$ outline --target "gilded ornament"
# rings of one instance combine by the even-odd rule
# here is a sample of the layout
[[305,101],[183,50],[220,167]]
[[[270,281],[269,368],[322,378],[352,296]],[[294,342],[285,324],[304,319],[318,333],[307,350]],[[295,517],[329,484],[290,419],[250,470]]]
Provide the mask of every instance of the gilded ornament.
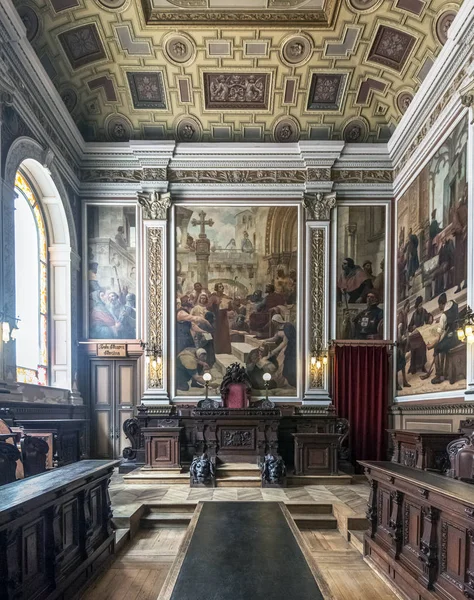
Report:
[[[310,346],[313,354],[325,346],[324,338],[324,322],[325,300],[324,292],[325,284],[325,255],[324,251],[325,243],[325,232],[323,229],[315,228],[311,232],[311,254],[310,258],[311,262],[310,277],[311,292],[310,321]],[[311,376],[310,383],[310,388],[322,388],[324,384],[323,377],[323,369],[310,369]],[[335,194],[333,197],[335,206]]]
[[[147,244],[147,279],[148,283],[147,290],[147,303],[148,307],[147,318],[147,336],[148,344],[156,348],[163,348],[163,330],[162,330],[163,318],[163,230],[157,227],[148,229]],[[162,370],[150,367],[147,372],[147,388],[159,388],[163,387]],[[170,194],[160,194],[163,196]]]

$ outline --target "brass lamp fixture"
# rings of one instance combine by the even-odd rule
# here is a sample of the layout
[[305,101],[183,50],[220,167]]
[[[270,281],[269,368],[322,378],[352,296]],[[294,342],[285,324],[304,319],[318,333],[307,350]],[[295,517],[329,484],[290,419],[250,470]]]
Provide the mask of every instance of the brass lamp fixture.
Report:
[[470,344],[474,343],[474,313],[469,306],[468,306],[464,317],[458,321],[457,335],[459,340]]
[[268,402],[268,395],[269,383],[271,379],[271,374],[267,372],[265,372],[262,377],[263,377],[265,389],[265,397]]
[[205,383],[205,398],[207,401],[208,397],[209,384],[212,379],[212,375],[208,372],[205,372],[202,377]]
[[152,368],[156,370],[162,363],[162,352],[161,347],[156,344],[149,344],[146,342],[140,341],[140,346],[144,351],[147,364],[150,364]]

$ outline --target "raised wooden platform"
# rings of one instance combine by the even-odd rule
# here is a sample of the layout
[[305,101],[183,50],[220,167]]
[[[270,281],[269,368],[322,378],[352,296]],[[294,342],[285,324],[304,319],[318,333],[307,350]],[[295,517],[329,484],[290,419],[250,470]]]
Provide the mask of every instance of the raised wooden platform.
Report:
[[308,549],[295,523],[283,503],[233,502],[199,502],[177,557],[162,588],[158,600],[223,600],[231,598],[235,600],[247,600],[251,598],[270,598],[274,600],[285,600],[295,596],[295,582],[297,582],[297,600],[323,600],[331,597],[326,583],[309,555]]
[[[242,488],[261,487],[261,474],[260,467],[254,463],[246,462],[244,463],[226,463],[218,465],[216,472],[216,487],[237,487]],[[143,467],[123,475],[123,483],[139,485],[189,485],[189,469],[180,469],[156,470]],[[352,481],[352,476],[343,473],[336,475],[296,475],[290,472],[287,478],[287,486],[328,485],[350,485]]]

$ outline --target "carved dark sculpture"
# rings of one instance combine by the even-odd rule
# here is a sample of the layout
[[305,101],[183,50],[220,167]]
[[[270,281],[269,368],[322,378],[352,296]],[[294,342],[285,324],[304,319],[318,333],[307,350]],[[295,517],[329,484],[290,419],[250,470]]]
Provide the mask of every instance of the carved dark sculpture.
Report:
[[276,405],[274,405],[276,404],[268,399],[261,399],[255,401],[251,403],[250,408],[269,409],[274,409]]
[[24,472],[25,477],[42,473],[46,471],[46,457],[49,450],[49,446],[47,442],[41,438],[27,435],[25,435],[21,441],[21,447]]
[[132,446],[124,447],[122,455],[127,460],[134,460],[137,454],[136,450],[140,447],[140,438],[141,430],[139,420],[135,417],[128,419],[123,423],[123,431],[125,434],[126,438],[130,440]]
[[245,368],[241,364],[236,362],[229,365],[223,378],[220,388],[220,393],[224,406],[226,405],[226,401],[229,391],[229,385],[239,383],[245,385],[246,389],[247,402],[250,403],[251,393],[251,384]]
[[216,409],[221,407],[221,402],[217,400],[216,400],[208,398],[202,400],[197,403],[197,408],[208,409]]
[[190,480],[191,486],[198,485],[213,486],[215,481],[215,468],[213,463],[206,453],[204,453],[200,456],[196,456],[193,460],[190,467]]
[[447,473],[448,476],[465,481],[470,483],[474,483],[474,432],[469,436],[464,436],[457,440],[450,442],[447,447],[447,450],[450,462],[450,468]]
[[351,456],[350,449],[348,443],[348,438],[350,429],[350,425],[348,420],[344,418],[338,418],[335,425],[335,432],[342,436],[339,442],[338,453],[339,460],[344,461],[350,462]]
[[4,485],[16,481],[16,463],[21,457],[19,450],[12,444],[6,442],[0,441],[0,485]]
[[285,485],[286,471],[286,466],[281,456],[269,454],[267,454],[262,465],[262,483],[265,484],[277,485],[281,486]]

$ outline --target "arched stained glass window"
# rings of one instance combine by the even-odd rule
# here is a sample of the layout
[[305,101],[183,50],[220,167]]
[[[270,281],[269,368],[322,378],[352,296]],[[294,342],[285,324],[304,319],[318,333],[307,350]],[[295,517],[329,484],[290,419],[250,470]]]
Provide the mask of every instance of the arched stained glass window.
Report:
[[17,333],[16,346],[17,381],[44,385],[48,384],[48,251],[46,227],[41,207],[30,183],[22,172],[18,171],[16,175],[15,190],[17,195],[15,201],[15,257],[16,313],[20,317],[19,329]]

